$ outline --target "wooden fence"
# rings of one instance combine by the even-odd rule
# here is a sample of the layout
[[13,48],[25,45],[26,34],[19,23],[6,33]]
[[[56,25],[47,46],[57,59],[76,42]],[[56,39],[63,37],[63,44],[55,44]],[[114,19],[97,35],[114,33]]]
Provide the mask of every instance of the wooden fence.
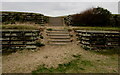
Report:
[[101,49],[106,48],[111,48],[120,47],[120,32],[110,31],[93,31],[87,30],[89,31],[85,30],[76,30],[79,42],[81,43],[83,47],[86,47],[92,49],[90,48],[94,49],[98,48],[97,49],[99,48],[100,49],[103,48]]
[[8,48],[7,49],[9,48],[11,49],[22,48],[31,48],[29,49],[34,48],[36,48],[35,43],[36,45],[35,40],[36,40],[40,37],[39,36],[40,31],[38,30],[4,30],[0,31],[2,32],[2,38],[0,38],[0,42],[1,40],[2,42],[1,46],[2,44],[2,49]]

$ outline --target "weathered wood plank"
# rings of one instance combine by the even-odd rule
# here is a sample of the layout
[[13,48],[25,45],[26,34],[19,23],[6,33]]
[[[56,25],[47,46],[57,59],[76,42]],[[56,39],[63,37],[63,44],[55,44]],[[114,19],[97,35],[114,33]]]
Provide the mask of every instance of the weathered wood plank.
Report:
[[39,36],[40,31],[38,30],[22,30],[24,31],[20,30],[4,30],[2,31],[0,31],[1,32],[2,32],[2,39],[1,37],[0,41],[2,41],[2,44],[1,44],[3,48],[8,47],[9,48],[13,48],[11,47],[18,48],[16,47],[20,48],[18,47],[24,47],[24,48],[28,46],[34,46],[37,44],[34,42]]
[[92,47],[90,48],[94,47],[99,48],[106,47],[104,48],[111,47],[119,47],[120,45],[120,41],[119,43],[120,39],[120,32],[110,31],[98,31],[84,30],[76,30],[77,34],[76,36],[78,36],[78,39],[82,45]]

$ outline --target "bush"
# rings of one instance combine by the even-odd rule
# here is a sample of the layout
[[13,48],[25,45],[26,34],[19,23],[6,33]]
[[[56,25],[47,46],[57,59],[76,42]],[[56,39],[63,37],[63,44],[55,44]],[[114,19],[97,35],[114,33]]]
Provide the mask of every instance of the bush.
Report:
[[42,40],[44,38],[41,34],[40,37]]
[[51,31],[54,30],[50,28],[46,30]]
[[110,24],[110,20],[111,14],[108,10],[100,7],[96,7],[98,8],[92,8],[85,11],[79,14],[72,15],[72,21],[73,25],[75,25],[80,26],[78,25],[85,26],[106,26]]
[[36,46],[41,47],[42,46],[46,46],[40,42],[36,42]]
[[110,22],[111,26],[113,26],[120,27],[120,15],[115,14],[114,13],[110,19],[111,23]]
[[[43,19],[43,23],[48,23],[48,17],[43,15],[43,14],[32,13],[18,12],[2,12],[2,20],[3,24],[5,24],[9,23],[10,24],[15,24],[15,22],[33,22],[38,24],[42,24],[42,17]],[[6,22],[7,22],[8,23],[6,23]]]

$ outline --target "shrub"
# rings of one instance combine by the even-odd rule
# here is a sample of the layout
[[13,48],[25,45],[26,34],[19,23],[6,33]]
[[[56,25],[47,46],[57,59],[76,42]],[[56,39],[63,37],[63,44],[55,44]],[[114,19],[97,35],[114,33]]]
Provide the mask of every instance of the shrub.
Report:
[[40,42],[36,42],[36,46],[41,47],[42,46],[46,46]]
[[41,34],[40,37],[42,40],[44,38]]
[[80,26],[78,25],[87,26],[108,26],[106,25],[110,24],[110,20],[111,14],[108,10],[100,7],[96,7],[98,8],[92,8],[82,12],[83,13],[72,15],[72,19],[73,25],[75,25]]
[[50,28],[46,30],[51,31],[54,30]]
[[114,14],[113,14],[110,20],[111,24],[110,22],[111,26],[113,26],[120,27],[120,15]]
[[[43,15],[43,14],[32,13],[18,12],[2,12],[2,21],[5,25],[6,23],[6,22],[10,24],[15,24],[15,22],[33,22],[38,24],[42,24],[42,19],[43,19],[43,23],[48,23],[48,19],[50,19],[48,17]],[[44,18],[42,18],[42,17],[43,17]]]

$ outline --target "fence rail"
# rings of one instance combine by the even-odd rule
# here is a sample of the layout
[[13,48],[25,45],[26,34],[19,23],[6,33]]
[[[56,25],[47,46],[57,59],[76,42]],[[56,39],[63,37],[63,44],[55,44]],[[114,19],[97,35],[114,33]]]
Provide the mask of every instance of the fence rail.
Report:
[[2,42],[1,46],[2,44],[2,49],[8,48],[7,49],[9,48],[11,49],[22,48],[36,48],[35,44],[36,45],[35,39],[36,41],[39,37],[39,35],[40,31],[38,30],[3,30],[1,31],[0,32],[2,32],[2,38],[0,38],[1,43]]
[[85,46],[89,48],[94,48],[92,49],[96,48],[94,49],[99,48],[109,48],[120,47],[120,32],[110,31],[92,31],[88,30],[90,31],[82,30],[76,30],[79,42],[85,47]]

